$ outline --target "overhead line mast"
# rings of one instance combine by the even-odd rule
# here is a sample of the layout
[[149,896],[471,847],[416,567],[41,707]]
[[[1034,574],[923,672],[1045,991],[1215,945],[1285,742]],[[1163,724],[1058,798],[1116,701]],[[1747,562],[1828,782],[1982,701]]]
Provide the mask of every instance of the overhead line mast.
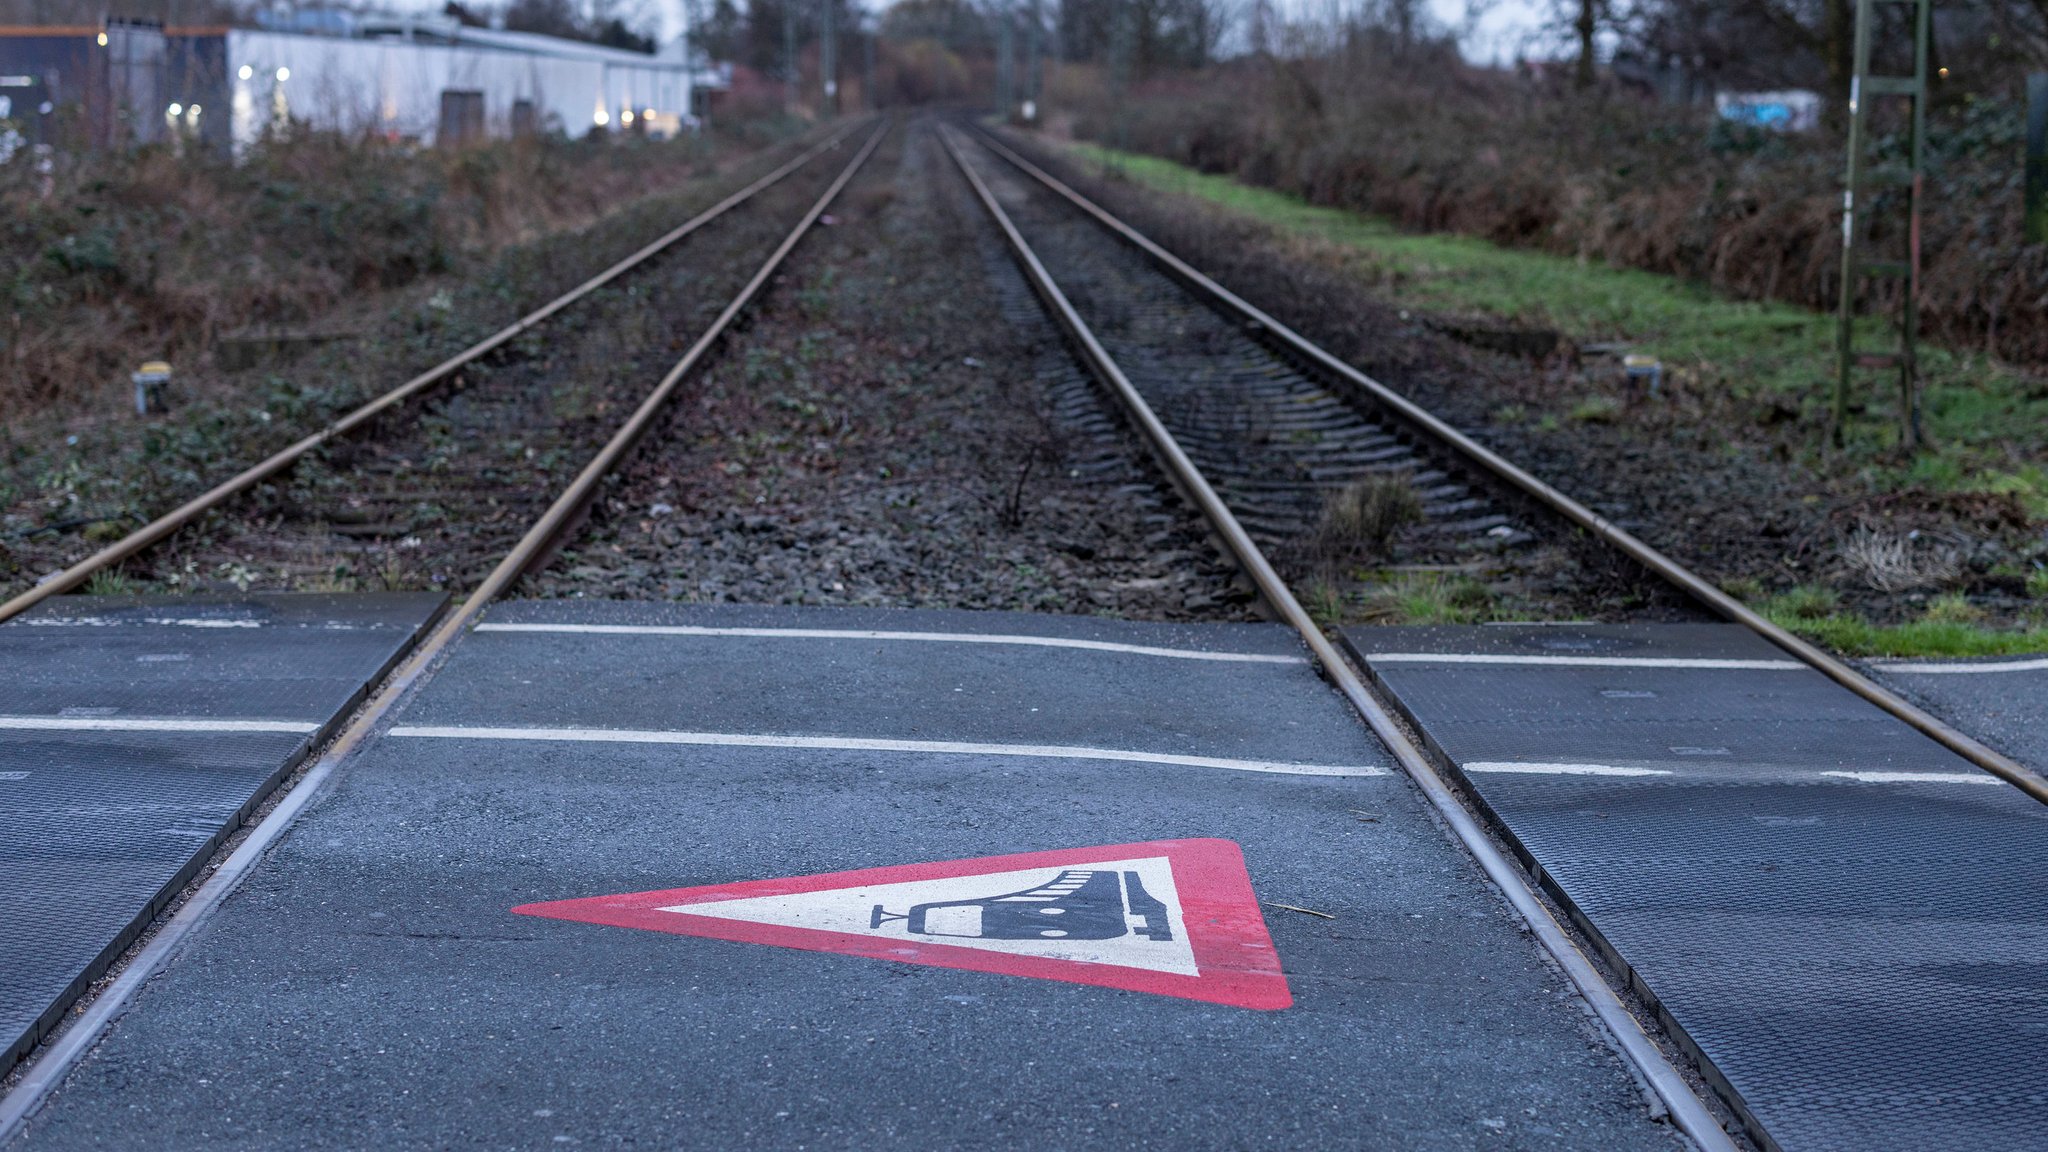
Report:
[[[1844,443],[1854,371],[1859,367],[1898,369],[1900,444],[1914,450],[1923,442],[1917,367],[1918,294],[1920,282],[1920,226],[1923,191],[1923,161],[1933,0],[1857,0],[1849,110],[1850,114],[1842,223],[1842,259],[1838,300],[1838,368],[1833,397],[1831,435],[1838,448]],[[1888,352],[1858,352],[1854,336],[1858,286],[1869,278],[1893,278],[1903,282],[1897,346]],[[1877,4],[1912,4],[1913,74],[1885,75],[1870,72]],[[1863,252],[1874,189],[1897,186],[1907,190],[1907,236],[1903,259],[1874,259]],[[1864,154],[1873,134],[1868,118],[1873,97],[1899,96],[1911,101],[1905,165],[1872,163]]]

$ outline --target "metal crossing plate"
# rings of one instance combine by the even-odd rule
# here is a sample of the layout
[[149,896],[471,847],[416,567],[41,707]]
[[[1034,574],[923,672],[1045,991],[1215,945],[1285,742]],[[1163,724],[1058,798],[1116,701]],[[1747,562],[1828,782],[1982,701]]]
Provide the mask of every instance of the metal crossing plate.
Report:
[[[2048,1066],[2038,1056],[2048,1029],[2048,809],[1958,759],[1811,670],[1752,667],[1782,654],[1734,625],[1354,629],[1346,639],[1551,889],[1651,997],[1766,1145],[1786,1149],[2033,1148],[2048,1125]],[[1581,658],[1566,664],[1514,658],[1564,654]]]
[[0,628],[0,855],[8,875],[0,901],[0,1070],[26,1054],[263,796],[406,648],[444,600],[431,595],[267,595],[218,602],[189,598],[57,598]]
[[1508,911],[1281,625],[1173,626],[1049,615],[561,602],[497,604],[385,731],[364,747],[43,1109],[28,1149],[197,1144],[1074,1149],[1308,1147],[1671,1149],[1678,1145]]

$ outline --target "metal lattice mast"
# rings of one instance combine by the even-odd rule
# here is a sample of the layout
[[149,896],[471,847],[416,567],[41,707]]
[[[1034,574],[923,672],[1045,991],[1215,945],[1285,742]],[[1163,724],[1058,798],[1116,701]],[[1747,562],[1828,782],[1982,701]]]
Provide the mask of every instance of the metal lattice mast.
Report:
[[[1837,445],[1843,443],[1854,373],[1858,367],[1894,368],[1898,371],[1901,444],[1916,448],[1922,439],[1917,364],[1917,300],[1920,277],[1920,226],[1932,0],[1857,0],[1842,234],[1843,246],[1838,305],[1838,368],[1833,400],[1833,437]],[[1887,352],[1859,352],[1855,345],[1855,312],[1858,289],[1864,279],[1884,277],[1903,281],[1897,348]],[[1908,76],[1873,74],[1870,69],[1877,4],[1908,4],[1913,7],[1914,71]],[[1875,259],[1864,253],[1872,189],[1897,186],[1907,190],[1906,250],[1903,259]],[[1865,154],[1871,135],[1869,116],[1872,99],[1885,96],[1903,97],[1911,102],[1905,167],[1872,165]]]

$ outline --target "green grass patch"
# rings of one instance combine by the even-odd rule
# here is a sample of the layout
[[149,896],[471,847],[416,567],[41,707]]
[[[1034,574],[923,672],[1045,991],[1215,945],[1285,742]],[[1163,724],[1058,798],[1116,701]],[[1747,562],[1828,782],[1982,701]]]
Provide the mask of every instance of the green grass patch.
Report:
[[1459,574],[1421,572],[1396,574],[1364,591],[1361,606],[1367,619],[1376,623],[1398,625],[1474,624],[1493,618],[1495,608],[1491,592],[1486,585],[1471,577]]
[[[1067,146],[1075,156],[1148,188],[1194,198],[1255,219],[1285,233],[1348,249],[1400,302],[1425,310],[1489,314],[1527,325],[1554,328],[1576,342],[1619,341],[1662,361],[1668,373],[1701,388],[1788,402],[1818,413],[1829,404],[1836,366],[1834,317],[1783,303],[1734,300],[1683,279],[1529,250],[1505,248],[1471,236],[1405,233],[1382,218],[1308,204],[1297,197],[1201,173],[1162,159],[1078,143]],[[2003,364],[1922,343],[1925,426],[1934,446],[1908,467],[1879,467],[1871,477],[1882,488],[1914,483],[1940,491],[2017,491],[2037,515],[2048,515],[2048,476],[2038,464],[2015,469],[2013,461],[2038,459],[2048,435],[2048,389]],[[1869,408],[1850,430],[1852,453],[1875,460],[1896,446],[1892,377],[1872,373],[1858,392]],[[1859,342],[1873,350],[1886,345],[1884,322],[1872,317],[1859,332]]]
[[1795,588],[1759,604],[1760,612],[1779,626],[1849,656],[1950,657],[1993,656],[2048,652],[2048,623],[2015,630],[1995,631],[1982,626],[1982,611],[1957,594],[1932,599],[1920,619],[1897,625],[1875,625],[1842,608],[1833,590],[1811,586]]

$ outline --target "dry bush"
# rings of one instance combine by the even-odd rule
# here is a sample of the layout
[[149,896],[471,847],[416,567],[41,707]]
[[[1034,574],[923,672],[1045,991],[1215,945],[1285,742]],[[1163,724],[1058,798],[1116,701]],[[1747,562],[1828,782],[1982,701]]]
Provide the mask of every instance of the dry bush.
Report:
[[1317,549],[1331,559],[1353,556],[1362,550],[1374,554],[1384,554],[1393,536],[1402,526],[1422,519],[1422,502],[1405,473],[1374,474],[1326,494],[1316,531]]
[[1952,584],[1960,577],[1963,567],[1955,550],[1930,541],[1883,531],[1868,525],[1859,525],[1840,546],[1839,557],[1843,568],[1853,577],[1874,590],[1886,593],[1899,593],[1938,588]]
[[[1441,57],[1418,62],[1368,57],[1238,59],[1198,76],[1169,77],[1138,86],[1118,105],[1099,83],[1067,82],[1075,134],[1108,142],[1121,134],[1133,148],[1302,196],[1310,202],[1383,215],[1416,230],[1444,230],[1703,281],[1731,295],[1833,309],[1837,289],[1842,140],[1829,132],[1785,138],[1715,122],[1705,107],[1668,105],[1616,90],[1575,91]],[[2048,362],[2048,246],[2023,243],[2021,196],[2024,108],[2016,101],[1986,98],[1935,108],[1929,134],[1929,169],[1936,184],[1923,216],[1922,324],[1933,337],[2021,361]],[[1903,248],[1902,190],[1877,191],[1864,215],[1895,229],[1872,238],[1877,248]],[[1871,281],[1865,306],[1895,305],[1897,282]],[[1898,153],[1904,141],[1881,127],[1875,146],[1878,155]]]

